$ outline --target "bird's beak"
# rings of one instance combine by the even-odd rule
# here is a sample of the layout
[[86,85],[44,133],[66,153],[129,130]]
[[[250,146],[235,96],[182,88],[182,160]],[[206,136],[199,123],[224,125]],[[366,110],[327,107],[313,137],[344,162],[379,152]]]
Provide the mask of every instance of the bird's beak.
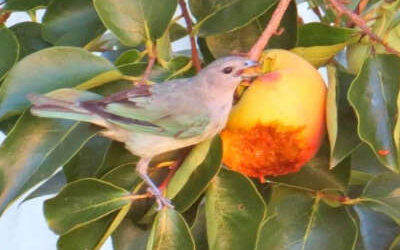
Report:
[[243,69],[241,70],[240,75],[240,76],[242,79],[243,80],[241,85],[243,85],[248,86],[252,80],[253,80],[257,77],[262,74],[261,70],[260,65],[258,62],[251,60],[249,60],[245,62],[245,65]]

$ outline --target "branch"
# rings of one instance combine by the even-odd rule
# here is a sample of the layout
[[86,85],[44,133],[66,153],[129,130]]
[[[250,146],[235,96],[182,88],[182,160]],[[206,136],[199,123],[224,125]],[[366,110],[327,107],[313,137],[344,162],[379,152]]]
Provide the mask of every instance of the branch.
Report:
[[179,4],[182,12],[182,14],[186,23],[186,28],[189,34],[190,41],[191,47],[193,65],[198,73],[201,69],[201,65],[196,45],[195,39],[193,34],[192,21],[189,13],[187,7],[185,0],[179,0]]
[[155,44],[152,42],[151,41],[151,45],[148,46],[148,56],[149,60],[146,68],[143,75],[141,81],[140,79],[139,85],[145,85],[147,81],[150,76],[152,70],[157,58],[157,53]]
[[378,43],[382,44],[387,52],[395,54],[400,57],[400,52],[390,46],[387,42],[382,39],[372,31],[366,23],[366,21],[360,17],[360,16],[346,8],[344,5],[337,0],[328,0],[332,7],[338,14],[339,15],[344,15],[346,16],[357,26],[367,35],[374,41]]
[[254,60],[258,60],[262,53],[262,52],[267,45],[269,41],[272,36],[278,33],[279,26],[284,15],[291,1],[292,0],[280,0],[280,1],[277,7],[274,11],[270,21],[269,22],[267,26],[258,40],[247,54],[250,59]]

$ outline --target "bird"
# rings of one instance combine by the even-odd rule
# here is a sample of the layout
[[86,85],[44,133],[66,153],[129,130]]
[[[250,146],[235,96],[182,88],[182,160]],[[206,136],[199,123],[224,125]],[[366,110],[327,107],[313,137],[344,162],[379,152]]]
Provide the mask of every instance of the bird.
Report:
[[195,76],[188,78],[176,79],[150,85],[144,84],[135,86],[129,89],[118,92],[105,97],[92,92],[73,89],[60,89],[43,95],[32,93],[27,96],[32,104],[31,113],[36,116],[42,117],[68,119],[92,123],[103,128],[101,134],[106,137],[124,143],[127,150],[140,158],[136,166],[136,170],[148,187],[148,192],[155,198],[159,209],[173,206],[170,200],[163,196],[161,191],[148,175],[148,169],[151,159],[157,155],[196,144],[213,137],[219,133],[226,125],[233,102],[235,90],[243,80],[248,80],[255,77],[254,73],[246,73],[246,69],[258,66],[258,62],[241,56],[230,56],[217,59],[198,72]]

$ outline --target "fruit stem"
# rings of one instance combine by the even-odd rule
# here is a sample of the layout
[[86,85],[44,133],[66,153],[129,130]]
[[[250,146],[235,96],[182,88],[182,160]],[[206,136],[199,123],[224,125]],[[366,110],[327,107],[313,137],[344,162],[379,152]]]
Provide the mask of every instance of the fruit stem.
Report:
[[247,54],[248,57],[253,60],[257,60],[261,57],[262,52],[267,45],[270,39],[273,35],[277,34],[281,21],[291,1],[292,0],[280,0],[278,5],[274,11],[271,18],[267,26],[260,37]]
[[194,36],[193,31],[193,26],[191,18],[189,14],[185,0],[179,0],[179,4],[181,9],[182,15],[186,23],[186,28],[188,32],[190,40],[192,57],[192,61],[195,68],[198,73],[201,69],[201,65],[198,53]]
[[343,15],[347,16],[347,17],[367,35],[374,41],[383,45],[386,51],[390,53],[395,54],[400,57],[400,52],[390,46],[387,42],[382,39],[370,29],[365,20],[358,15],[347,8],[340,1],[336,0],[327,0],[332,8],[332,9],[336,11],[339,17]]
[[150,76],[152,69],[156,61],[157,57],[157,53],[155,43],[151,42],[150,42],[147,47],[148,53],[148,58],[149,58],[147,66],[143,75],[142,78],[139,83],[140,85],[144,85],[147,84],[147,81]]

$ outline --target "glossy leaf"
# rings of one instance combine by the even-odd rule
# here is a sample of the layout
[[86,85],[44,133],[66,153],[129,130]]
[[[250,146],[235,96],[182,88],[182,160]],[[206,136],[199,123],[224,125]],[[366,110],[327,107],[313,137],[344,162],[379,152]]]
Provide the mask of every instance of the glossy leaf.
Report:
[[43,38],[47,41],[55,45],[74,46],[83,46],[87,44],[92,40],[104,32],[105,28],[98,16],[93,6],[92,0],[59,0],[55,1],[51,1],[43,18],[42,29]]
[[20,45],[20,58],[22,58],[37,51],[53,46],[44,40],[41,35],[41,24],[33,22],[23,22],[15,25],[10,28],[15,34]]
[[375,211],[384,213],[389,216],[399,224],[400,222],[400,197],[398,196],[398,192],[400,188],[400,175],[392,173],[386,173],[381,175],[377,176],[371,180],[365,188],[361,197],[364,202],[364,205],[371,209]]
[[134,164],[138,161],[138,157],[136,156],[135,156],[126,149],[124,144],[119,142],[113,141],[110,146],[105,157],[102,165],[96,171],[96,176],[99,177],[103,177],[112,170],[120,166],[126,166],[124,165]]
[[328,25],[320,23],[310,23],[299,27],[298,34],[298,39],[297,46],[301,47],[322,46],[334,45],[338,44],[345,43],[356,37],[357,31],[353,29],[335,27]]
[[[226,33],[219,34],[206,37],[207,46],[215,57],[219,57],[231,55],[233,51],[245,52],[249,50],[257,40],[270,20],[274,10],[272,7],[264,14],[242,28]],[[296,4],[292,2],[282,19],[281,26],[284,30],[281,35],[272,37],[268,45],[269,48],[281,48],[288,49],[295,46],[297,38],[297,13]]]
[[4,9],[16,11],[25,11],[33,9],[38,7],[47,6],[50,1],[51,0],[28,0],[30,1],[24,0],[5,0],[6,4],[4,7]]
[[94,4],[98,13],[106,27],[112,31],[120,40],[124,44],[128,46],[136,46],[142,43],[148,39],[155,40],[163,35],[174,13],[177,6],[177,0],[167,0],[160,4],[158,0],[95,0]]
[[345,160],[335,168],[332,170],[329,169],[329,159],[330,155],[329,150],[327,143],[324,143],[321,147],[317,155],[308,163],[304,166],[302,168],[298,173],[290,174],[283,176],[274,178],[270,178],[272,182],[282,183],[301,188],[305,188],[314,190],[331,189],[336,190],[340,190],[344,191],[348,184],[350,177],[350,159]]
[[8,205],[25,192],[50,176],[61,166],[67,162],[86,142],[98,132],[98,128],[87,124],[82,124],[78,122],[56,119],[45,119],[31,116],[28,111],[23,114],[0,148],[0,173],[1,178],[0,183],[4,183],[0,198],[0,214],[4,211]]
[[350,103],[353,107],[358,117],[358,132],[361,139],[371,146],[379,160],[388,168],[393,171],[399,172],[397,153],[393,137],[395,122],[397,93],[399,92],[400,72],[400,58],[393,55],[379,55],[368,59],[364,64],[360,72],[349,88],[348,97]]
[[356,170],[364,172],[369,174],[370,175],[375,176],[386,172],[390,172],[390,170],[385,167],[377,158],[374,152],[373,151],[367,144],[363,143],[352,153],[351,158],[351,165],[353,170]]
[[328,76],[329,82],[328,86],[327,109],[327,125],[331,151],[330,161],[329,164],[331,169],[351,154],[361,143],[357,133],[356,120],[355,114],[347,100],[347,92],[351,82],[355,77],[339,69],[337,69],[333,66],[328,66]]
[[362,205],[354,206],[357,213],[360,221],[360,229],[361,237],[363,244],[365,250],[389,249],[390,246],[396,236],[400,234],[400,227],[389,217],[384,214],[376,212]]
[[344,207],[333,208],[327,205],[318,198],[312,196],[308,193],[280,186],[273,188],[271,199],[268,207],[270,216],[264,223],[259,234],[258,239],[257,250],[268,249],[275,250],[282,249],[298,249],[317,250],[324,249],[328,250],[341,249],[354,249],[357,238],[357,228],[353,219]]
[[133,164],[129,163],[131,164],[122,165],[113,169],[104,175],[103,175],[101,179],[108,182],[120,187],[128,190],[132,190],[133,188],[134,187],[138,185],[143,181],[138,174],[136,170],[136,164]]
[[43,183],[28,195],[23,201],[23,202],[40,197],[47,195],[52,195],[58,193],[67,183],[67,181],[63,172],[64,171],[58,171],[58,172],[49,178]]
[[291,50],[293,52],[297,54],[305,59],[311,64],[315,67],[317,68],[322,66],[329,62],[332,58],[345,48],[346,44],[344,42],[340,44],[325,46],[321,46],[301,47],[297,47]]
[[165,208],[159,212],[154,222],[148,242],[147,247],[148,250],[156,249],[163,250],[174,250],[172,249],[181,250],[194,250],[195,248],[194,241],[189,228],[182,216],[177,212],[173,209]]
[[18,41],[16,37],[11,30],[10,30],[5,27],[1,27],[0,25],[0,56],[1,54],[0,61],[0,81],[4,76],[11,68],[17,61],[19,56],[19,46]]
[[68,182],[71,182],[83,178],[96,177],[96,173],[101,167],[105,160],[105,156],[110,146],[111,142],[109,139],[100,136],[96,136],[86,143],[83,147],[68,163],[63,166],[63,170],[66,178]]
[[129,210],[131,206],[127,205],[120,210],[102,218],[91,223],[75,229],[61,236],[57,242],[57,248],[60,250],[64,249],[67,250],[84,250],[91,249],[96,250],[101,248],[104,243],[115,229],[117,228]]
[[190,0],[190,5],[193,13],[198,21],[198,23],[195,27],[199,32],[199,36],[207,36],[230,31],[243,27],[264,13],[275,4],[275,0],[244,0],[240,1],[236,0],[230,1],[222,1],[222,2],[214,0]]
[[132,49],[123,53],[116,59],[115,64],[117,66],[123,65],[125,64],[134,63],[141,59],[140,51],[136,49]]
[[146,230],[145,228],[142,228],[137,225],[133,223],[131,219],[127,217],[122,222],[113,234],[112,239],[113,246],[115,250],[145,250],[146,248],[148,238],[150,234],[150,230]]
[[201,202],[198,207],[196,216],[193,224],[191,228],[192,234],[196,245],[196,249],[199,250],[208,250],[207,233],[206,229],[207,225],[206,224],[205,203]]
[[31,103],[26,99],[26,95],[30,93],[46,93],[59,88],[70,87],[75,87],[86,82],[90,82],[85,86],[88,88],[103,84],[106,82],[118,79],[122,76],[111,63],[82,49],[69,47],[55,47],[42,50],[28,56],[22,60],[9,72],[0,89],[0,120],[13,115],[21,113]]
[[169,183],[166,192],[166,196],[172,200],[176,210],[181,211],[187,210],[199,197],[205,190],[211,180],[218,172],[220,168],[222,159],[222,145],[220,137],[215,137],[214,139],[203,142],[195,146],[185,159]]
[[329,60],[342,50],[343,50],[346,45],[356,39],[356,30],[352,29],[334,27],[320,23],[310,23],[300,27],[298,33],[298,38],[297,47],[291,51],[301,56],[311,63],[314,67],[320,67],[329,62]]
[[259,228],[261,223],[265,216],[266,210],[264,202],[262,198],[251,181],[245,177],[238,173],[227,170],[221,169],[218,175],[213,179],[208,188],[206,194],[206,208],[207,228],[208,242],[210,250],[217,249],[254,249]]
[[64,234],[69,232],[72,230],[87,224],[95,220],[103,217],[118,209],[122,208],[126,206],[130,206],[130,193],[123,189],[109,183],[95,179],[82,179],[66,185],[57,196],[46,201],[44,205],[44,213],[49,226],[56,234]]

